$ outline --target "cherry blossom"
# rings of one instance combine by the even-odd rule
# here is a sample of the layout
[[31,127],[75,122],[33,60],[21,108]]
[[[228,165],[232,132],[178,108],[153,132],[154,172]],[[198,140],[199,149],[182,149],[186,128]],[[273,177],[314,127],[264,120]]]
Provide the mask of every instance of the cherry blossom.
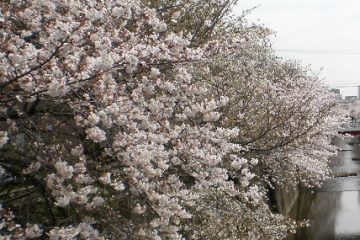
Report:
[[[280,60],[273,54],[268,41],[269,30],[261,26],[248,24],[243,16],[235,17],[230,14],[231,8],[236,1],[226,0],[143,1],[137,0],[74,0],[50,1],[35,0],[31,1],[6,1],[0,3],[0,161],[1,179],[11,192],[1,189],[0,236],[5,238],[94,239],[264,239],[282,239],[302,224],[270,211],[265,194],[268,186],[290,184],[317,185],[330,174],[326,161],[336,150],[331,144],[338,121],[334,100],[314,73],[294,63]],[[33,212],[25,214],[31,201]]]

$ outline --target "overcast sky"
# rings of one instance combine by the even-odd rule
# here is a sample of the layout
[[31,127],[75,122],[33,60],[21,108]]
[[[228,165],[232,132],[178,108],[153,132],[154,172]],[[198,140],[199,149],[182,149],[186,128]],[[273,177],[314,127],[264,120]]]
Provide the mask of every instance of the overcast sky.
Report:
[[325,78],[325,83],[333,87],[339,86],[343,95],[357,95],[357,87],[343,87],[346,86],[356,86],[360,85],[360,0],[239,0],[239,4],[234,11],[241,13],[243,9],[247,9],[258,6],[248,18],[250,21],[262,23],[266,26],[276,31],[276,36],[272,39],[274,48],[279,55],[288,58],[300,60],[305,65],[311,64],[313,69],[317,71],[322,68],[321,76]]

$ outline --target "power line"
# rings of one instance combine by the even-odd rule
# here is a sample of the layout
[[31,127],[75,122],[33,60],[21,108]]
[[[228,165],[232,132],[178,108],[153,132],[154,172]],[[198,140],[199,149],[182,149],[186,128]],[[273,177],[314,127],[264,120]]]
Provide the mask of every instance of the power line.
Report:
[[360,85],[351,86],[347,86],[335,85],[329,85],[330,87],[345,88],[349,88],[360,87]]
[[360,49],[275,49],[275,51],[280,52],[298,53],[309,54],[328,54],[349,55],[360,55]]
[[334,83],[336,84],[326,84],[329,86],[333,86],[348,87],[359,87],[360,85],[360,84],[356,83],[352,83],[338,84]]

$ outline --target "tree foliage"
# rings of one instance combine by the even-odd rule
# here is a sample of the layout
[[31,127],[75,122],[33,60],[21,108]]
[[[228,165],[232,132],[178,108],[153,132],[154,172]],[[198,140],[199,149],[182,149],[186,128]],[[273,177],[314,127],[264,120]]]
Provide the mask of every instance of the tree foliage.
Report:
[[328,175],[327,157],[335,152],[329,141],[334,133],[332,125],[338,121],[334,108],[334,101],[314,74],[292,62],[285,62],[275,57],[268,42],[269,29],[246,23],[244,16],[237,18],[231,16],[230,11],[235,1],[176,0],[106,0],[18,1],[6,0],[1,2],[0,29],[0,199],[2,206],[0,210],[0,235],[6,239],[30,239],[39,238],[64,239],[280,239],[295,231],[297,223],[271,211],[267,205],[265,184],[303,183],[310,186],[317,184]]

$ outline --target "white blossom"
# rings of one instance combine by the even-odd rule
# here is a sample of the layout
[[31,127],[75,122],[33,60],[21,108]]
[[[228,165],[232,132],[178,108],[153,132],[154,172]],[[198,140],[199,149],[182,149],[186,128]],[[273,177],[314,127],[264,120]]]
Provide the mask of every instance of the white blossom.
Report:
[[59,97],[63,96],[68,92],[68,88],[65,84],[64,82],[59,82],[59,81],[54,79],[54,81],[53,79],[49,85],[48,90],[48,94],[53,97]]
[[29,224],[26,226],[25,233],[25,237],[31,239],[37,238],[43,235],[43,229],[39,227],[39,225],[38,224],[30,225]]
[[137,203],[133,210],[135,212],[133,213],[139,214],[143,214],[145,212],[146,208],[145,206],[142,206],[138,203]]
[[55,165],[56,171],[57,169],[57,174],[63,178],[64,179],[70,179],[73,175],[74,169],[73,167],[68,165],[67,162],[63,161],[58,161]]
[[111,182],[111,174],[112,173],[108,172],[104,174],[100,177],[99,178],[100,181],[105,184],[110,184]]
[[4,146],[8,141],[9,140],[8,133],[5,131],[0,131],[0,148]]
[[85,131],[87,135],[88,138],[95,142],[101,142],[106,140],[106,133],[102,130],[99,128],[95,126],[95,127],[90,128]]
[[56,205],[60,207],[65,207],[69,205],[71,199],[67,196],[64,196],[57,198]]

